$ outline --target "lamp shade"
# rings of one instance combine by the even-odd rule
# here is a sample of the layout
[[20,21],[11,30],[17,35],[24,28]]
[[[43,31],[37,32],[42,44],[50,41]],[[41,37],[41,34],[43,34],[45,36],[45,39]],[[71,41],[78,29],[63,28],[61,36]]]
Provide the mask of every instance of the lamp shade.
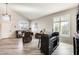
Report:
[[10,20],[10,16],[8,15],[1,15],[0,17],[0,21],[2,21],[9,22]]

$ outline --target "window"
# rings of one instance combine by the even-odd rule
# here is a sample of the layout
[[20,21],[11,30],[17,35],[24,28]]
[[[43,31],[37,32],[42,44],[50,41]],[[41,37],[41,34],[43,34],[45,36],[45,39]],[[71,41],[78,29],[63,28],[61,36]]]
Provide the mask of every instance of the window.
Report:
[[26,30],[27,28],[27,23],[21,23],[19,24],[20,28],[21,29]]
[[32,26],[32,31],[34,32],[38,32],[38,23],[34,23]]
[[57,17],[53,19],[53,31],[55,32],[59,32],[60,30],[60,19],[61,18]]
[[59,27],[60,23],[58,22],[54,23],[54,27],[53,25],[54,29],[54,32],[59,32],[60,28],[59,30],[60,26]]
[[61,35],[68,35],[69,33],[69,22],[61,22],[61,33],[60,31]]
[[29,26],[29,25],[28,21],[19,21],[18,25],[18,29],[21,30],[28,30]]
[[69,19],[70,21],[70,16],[68,15],[64,15],[59,17],[54,17],[53,20],[53,32],[59,32],[61,34],[59,35],[69,36],[70,34],[70,23]]

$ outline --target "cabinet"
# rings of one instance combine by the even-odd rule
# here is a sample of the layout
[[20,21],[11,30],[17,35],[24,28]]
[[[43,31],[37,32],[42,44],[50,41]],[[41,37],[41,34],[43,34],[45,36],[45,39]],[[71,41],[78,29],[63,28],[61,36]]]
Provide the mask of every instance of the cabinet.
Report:
[[79,55],[79,38],[77,38],[73,37],[73,46],[74,50],[73,48],[74,52],[74,55]]
[[79,32],[79,15],[78,13],[76,18],[77,24],[77,32]]

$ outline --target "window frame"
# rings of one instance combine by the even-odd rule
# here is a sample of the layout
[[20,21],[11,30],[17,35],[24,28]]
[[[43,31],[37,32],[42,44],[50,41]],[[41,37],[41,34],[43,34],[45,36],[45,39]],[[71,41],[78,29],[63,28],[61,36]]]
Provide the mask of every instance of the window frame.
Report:
[[[61,23],[59,25],[59,27],[60,36],[70,37],[70,14],[66,14],[64,15],[53,17],[53,22],[53,27],[56,22],[57,23]],[[62,34],[61,27],[62,22],[67,22],[69,23],[69,34],[65,35],[67,34]],[[55,21],[54,20],[56,20],[56,17],[58,20],[58,17],[60,21]],[[65,18],[69,20],[62,20],[64,21],[60,20],[62,19]],[[54,27],[53,28],[53,33],[55,31],[54,28]]]

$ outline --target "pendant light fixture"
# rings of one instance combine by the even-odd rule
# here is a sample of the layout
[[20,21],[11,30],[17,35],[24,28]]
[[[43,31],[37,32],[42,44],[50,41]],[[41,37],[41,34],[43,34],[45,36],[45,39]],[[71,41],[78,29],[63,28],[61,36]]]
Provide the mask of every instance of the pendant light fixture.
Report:
[[7,13],[8,9],[7,10],[8,6],[7,8],[8,3],[5,3],[5,14],[3,14],[2,19],[4,21],[10,21],[10,17],[12,16],[8,15],[8,11]]
[[7,8],[8,4],[9,3],[4,3],[4,6],[1,7],[5,7],[4,10],[5,8],[4,12],[6,12],[2,14],[3,16],[8,15],[8,6]]
[[8,15],[7,11],[7,7],[8,3],[5,3],[6,7],[6,13],[4,14]]

